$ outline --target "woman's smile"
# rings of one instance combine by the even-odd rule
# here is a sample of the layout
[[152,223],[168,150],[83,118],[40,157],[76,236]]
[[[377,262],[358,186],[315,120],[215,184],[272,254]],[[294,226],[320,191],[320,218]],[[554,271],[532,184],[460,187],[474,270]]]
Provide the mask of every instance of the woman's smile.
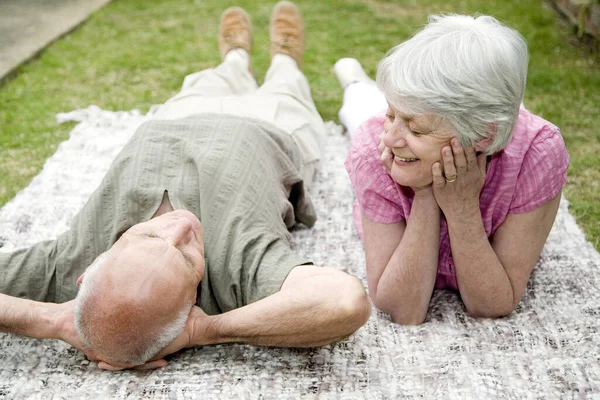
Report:
[[394,162],[399,165],[401,166],[403,165],[407,165],[415,162],[419,160],[418,158],[410,158],[406,157],[394,156]]

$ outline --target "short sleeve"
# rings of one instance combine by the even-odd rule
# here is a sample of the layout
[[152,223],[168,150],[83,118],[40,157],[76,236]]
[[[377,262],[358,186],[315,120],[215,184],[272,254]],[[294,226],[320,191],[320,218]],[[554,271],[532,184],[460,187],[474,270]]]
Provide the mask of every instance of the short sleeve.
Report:
[[[258,264],[252,263],[249,268],[244,268],[243,273],[240,278],[241,301],[238,302],[238,307],[244,306],[255,302],[274,294],[280,290],[285,280],[293,268],[302,265],[313,265],[312,261],[294,253],[290,248],[289,242],[281,238],[272,238],[270,243],[265,247],[263,252],[259,259],[257,254],[256,259],[260,260]],[[246,258],[253,259],[252,256]]]
[[545,126],[533,142],[526,154],[518,178],[509,213],[525,213],[535,209],[552,199],[558,194],[566,181],[569,164],[569,156],[559,129],[554,126]]
[[378,148],[378,140],[383,124],[383,118],[374,117],[360,126],[353,138],[351,146],[345,161],[345,166],[352,184],[361,212],[373,222],[382,223],[395,223],[405,219],[398,186],[386,171],[380,159]]

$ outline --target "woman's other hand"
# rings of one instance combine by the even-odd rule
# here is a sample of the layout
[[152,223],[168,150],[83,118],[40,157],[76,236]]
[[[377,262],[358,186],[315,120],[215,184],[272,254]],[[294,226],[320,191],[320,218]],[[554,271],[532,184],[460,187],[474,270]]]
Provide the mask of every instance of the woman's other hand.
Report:
[[476,155],[474,148],[464,149],[457,138],[453,138],[450,146],[443,146],[442,151],[442,161],[432,164],[433,184],[433,193],[438,204],[446,218],[461,217],[471,217],[475,213],[479,214],[479,198],[481,190],[485,182],[486,170],[486,154]]

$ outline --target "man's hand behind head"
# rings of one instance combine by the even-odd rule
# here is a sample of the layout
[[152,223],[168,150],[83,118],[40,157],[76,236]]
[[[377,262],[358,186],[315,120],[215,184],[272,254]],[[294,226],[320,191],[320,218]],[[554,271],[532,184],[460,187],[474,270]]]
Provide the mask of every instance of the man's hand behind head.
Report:
[[56,324],[56,338],[68,343],[82,352],[83,352],[90,361],[99,361],[99,359],[95,352],[84,344],[80,338],[75,327],[74,320],[74,316],[75,300],[73,300],[60,304],[56,304],[55,311],[54,320]]
[[165,357],[186,348],[213,343],[213,336],[210,334],[212,317],[209,316],[197,306],[193,306],[190,312],[183,332],[178,336],[166,347],[162,350],[151,360],[143,364],[135,366],[123,366],[115,365],[102,361],[98,363],[99,368],[112,371],[117,371],[129,368],[138,369],[155,369],[165,367],[168,363]]

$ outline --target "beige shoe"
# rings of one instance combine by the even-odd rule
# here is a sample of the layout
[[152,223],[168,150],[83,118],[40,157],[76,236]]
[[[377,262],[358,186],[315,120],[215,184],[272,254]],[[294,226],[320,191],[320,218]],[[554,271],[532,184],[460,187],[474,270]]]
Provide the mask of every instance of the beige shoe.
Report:
[[280,1],[274,7],[271,18],[270,25],[271,57],[278,53],[292,56],[300,68],[303,58],[305,45],[303,21],[298,9],[295,4],[289,1]]
[[230,7],[223,12],[220,23],[218,41],[221,58],[223,60],[229,51],[236,48],[240,48],[246,50],[250,54],[252,43],[252,26],[249,15],[240,7]]

